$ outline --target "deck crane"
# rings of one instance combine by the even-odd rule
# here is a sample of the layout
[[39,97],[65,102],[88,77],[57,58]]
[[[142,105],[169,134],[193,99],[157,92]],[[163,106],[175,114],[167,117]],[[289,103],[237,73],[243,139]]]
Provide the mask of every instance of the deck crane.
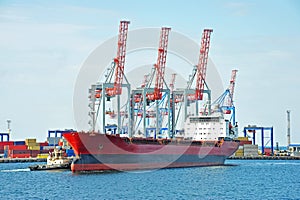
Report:
[[119,29],[118,42],[117,56],[118,57],[114,58],[115,70],[115,74],[114,87],[112,88],[106,88],[106,95],[109,96],[121,95],[122,93],[122,85],[124,73],[125,58],[126,52],[126,45],[128,29],[128,24],[131,22],[127,21],[122,21],[121,20]]
[[164,80],[165,67],[166,63],[167,50],[168,42],[168,38],[171,28],[163,27],[162,26],[160,37],[160,39],[158,51],[158,55],[157,62],[154,66],[155,66],[156,73],[156,77],[154,91],[153,93],[148,93],[147,96],[148,100],[160,100],[162,97],[162,92]]

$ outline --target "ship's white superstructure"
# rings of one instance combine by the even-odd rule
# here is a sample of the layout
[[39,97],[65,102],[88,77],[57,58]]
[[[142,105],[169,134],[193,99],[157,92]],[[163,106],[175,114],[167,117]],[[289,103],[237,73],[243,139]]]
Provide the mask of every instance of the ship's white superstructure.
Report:
[[230,121],[225,119],[223,115],[219,113],[213,113],[212,115],[194,116],[189,116],[184,126],[184,138],[188,139],[199,140],[218,140],[219,137],[231,137],[231,138],[236,136],[238,132],[237,129],[237,125],[233,125],[229,122]]

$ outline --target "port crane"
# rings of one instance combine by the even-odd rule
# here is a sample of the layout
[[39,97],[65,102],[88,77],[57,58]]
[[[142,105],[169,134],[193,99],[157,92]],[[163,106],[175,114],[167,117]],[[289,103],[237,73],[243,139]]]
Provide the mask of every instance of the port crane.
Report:
[[[183,117],[185,121],[188,116],[188,107],[193,103],[195,103],[194,115],[199,115],[199,111],[198,104],[199,101],[203,100],[203,94],[207,92],[208,98],[208,114],[210,114],[211,106],[211,94],[209,89],[204,90],[204,86],[205,84],[207,89],[208,87],[205,81],[208,60],[208,56],[210,44],[210,37],[213,30],[211,29],[204,29],[202,34],[200,50],[199,55],[198,64],[193,67],[192,73],[189,77],[186,88],[173,91],[173,95],[172,103],[180,103],[179,109],[175,114],[173,109],[174,121],[173,122],[174,126],[173,128],[175,132],[176,126],[177,125],[183,103],[184,111],[184,115]],[[192,89],[192,86],[195,79],[196,79],[196,84],[195,89]],[[172,104],[172,108],[175,106]]]
[[158,56],[156,64],[154,65],[155,69],[155,73],[156,75],[154,91],[153,93],[147,93],[147,99],[151,101],[156,100],[161,100],[162,96],[163,85],[164,79],[167,52],[168,40],[169,33],[171,29],[166,27],[163,27],[161,30],[159,46],[158,51]]
[[218,110],[224,114],[229,115],[231,114],[230,118],[230,122],[232,122],[232,124],[236,124],[235,117],[235,108],[233,98],[236,80],[236,75],[238,70],[234,69],[233,71],[232,69],[231,77],[230,81],[229,86],[221,96],[216,99],[213,103],[213,105],[216,105]]
[[[162,129],[162,120],[160,114],[162,103],[167,98],[167,110],[170,110],[170,91],[167,85],[164,80],[168,42],[168,38],[171,28],[165,27],[161,28],[159,43],[157,60],[151,73],[148,77],[144,77],[144,81],[142,87],[132,90],[133,101],[132,104],[134,108],[132,112],[135,116],[133,124],[134,128],[142,123],[143,128],[142,132],[149,135],[149,131],[154,132],[154,136],[155,138],[157,133],[158,135]],[[150,119],[155,119],[155,127],[150,123]],[[166,129],[170,131],[170,124],[168,123]],[[153,80],[154,82],[154,88],[150,87]],[[168,122],[171,117],[168,111]],[[163,88],[165,83],[165,89]]]
[[120,95],[122,94],[122,85],[124,74],[125,59],[126,51],[126,45],[128,29],[128,24],[131,22],[127,21],[121,21],[119,30],[118,43],[117,55],[114,59],[115,72],[114,87],[110,88],[106,88],[106,92],[107,96],[111,96]]
[[204,29],[203,35],[202,36],[200,52],[199,59],[197,67],[197,76],[196,80],[195,97],[196,100],[203,100],[204,82],[205,82],[206,74],[208,59],[208,55],[210,44],[210,36],[213,30],[211,29]]
[[[131,91],[131,87],[124,74],[126,50],[126,44],[129,21],[121,21],[119,29],[117,55],[114,59],[112,65],[108,70],[103,83],[97,83],[91,86],[89,96],[90,100],[89,107],[91,108],[89,114],[91,117],[90,125],[93,132],[99,112],[102,114],[102,123],[103,133],[106,133],[106,114],[113,116],[117,116],[117,125],[110,125],[109,129],[114,129],[113,133],[123,133],[123,123],[130,138],[139,130],[147,136],[151,130],[155,138],[157,134],[167,131],[167,137],[171,138],[174,136],[180,110],[175,114],[175,103],[182,103],[179,105],[184,107],[184,120],[188,117],[187,108],[194,102],[196,106],[196,109],[189,108],[197,115],[201,114],[198,110],[199,103],[203,98],[203,94],[207,92],[208,98],[208,114],[210,114],[210,102],[211,96],[207,84],[205,83],[206,71],[208,60],[208,55],[210,43],[210,36],[213,30],[209,29],[204,29],[201,40],[200,54],[198,64],[194,67],[186,88],[174,90],[175,74],[173,74],[169,88],[164,79],[169,33],[171,29],[166,27],[162,27],[160,36],[157,60],[151,74],[144,76],[144,81],[140,87]],[[122,93],[122,88],[127,88],[127,101],[125,107],[126,111],[121,111],[120,104],[120,100]],[[111,112],[105,109],[107,102],[115,98],[117,99],[117,112]],[[162,115],[167,116],[167,120],[166,125],[163,121]],[[194,80],[196,81],[194,90],[191,88]],[[150,87],[152,82],[155,82],[154,87]],[[127,83],[122,83],[124,78]],[[141,123],[142,129],[138,128]],[[128,121],[124,124],[124,119]],[[204,89],[206,84],[207,91]]]
[[[95,131],[97,118],[100,112],[100,107],[102,107],[101,114],[102,112],[102,130],[104,134],[106,131],[106,119],[105,115],[108,114],[112,115],[115,111],[106,111],[105,102],[111,100],[111,98],[117,97],[117,109],[116,113],[118,118],[118,133],[122,132],[121,127],[121,118],[120,97],[122,93],[122,88],[125,87],[127,88],[127,107],[130,107],[130,85],[126,78],[124,74],[125,61],[126,51],[126,45],[129,21],[120,21],[117,48],[117,53],[110,68],[108,68],[105,81],[102,83],[93,84],[89,90],[89,97],[90,101],[89,105],[90,109],[89,115],[91,119],[89,123],[91,127],[91,131]],[[127,114],[122,115],[124,116],[130,116],[130,112],[128,108]],[[130,136],[130,129],[132,128],[128,127],[128,133]],[[123,79],[125,79],[127,83],[123,84]],[[112,83],[113,76],[114,74],[114,80]]]

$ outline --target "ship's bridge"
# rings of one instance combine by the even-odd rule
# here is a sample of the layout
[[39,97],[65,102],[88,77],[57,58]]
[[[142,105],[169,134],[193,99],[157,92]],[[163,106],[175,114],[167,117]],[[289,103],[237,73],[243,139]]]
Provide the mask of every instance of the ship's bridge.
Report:
[[218,140],[219,137],[225,137],[229,135],[228,129],[229,125],[229,122],[219,115],[212,115],[208,116],[189,116],[185,124],[185,138],[187,138],[195,140]]

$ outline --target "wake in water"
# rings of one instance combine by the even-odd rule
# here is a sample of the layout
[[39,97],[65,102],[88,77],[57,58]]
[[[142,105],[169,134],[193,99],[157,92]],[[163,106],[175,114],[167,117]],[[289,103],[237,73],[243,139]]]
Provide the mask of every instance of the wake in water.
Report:
[[278,163],[270,163],[273,165],[300,165],[300,162],[295,163],[297,162],[280,162]]
[[4,170],[0,170],[0,172],[26,172],[31,170],[29,168],[25,168],[23,169],[18,169]]

